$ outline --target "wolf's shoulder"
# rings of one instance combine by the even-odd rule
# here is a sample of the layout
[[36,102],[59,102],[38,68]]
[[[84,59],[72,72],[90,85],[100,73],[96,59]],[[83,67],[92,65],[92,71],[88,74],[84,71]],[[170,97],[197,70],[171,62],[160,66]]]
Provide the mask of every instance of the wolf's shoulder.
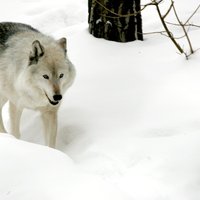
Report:
[[10,37],[20,32],[31,32],[29,31],[35,32],[39,32],[38,30],[29,25],[21,23],[7,22],[4,22],[0,23],[0,47],[5,45],[5,44],[9,38]]

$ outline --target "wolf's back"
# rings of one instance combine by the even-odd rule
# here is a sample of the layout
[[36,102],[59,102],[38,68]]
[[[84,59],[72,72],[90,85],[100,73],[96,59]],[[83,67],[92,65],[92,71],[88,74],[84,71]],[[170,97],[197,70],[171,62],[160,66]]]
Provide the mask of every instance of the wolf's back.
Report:
[[2,22],[4,23],[0,23],[0,48],[3,47],[5,47],[6,42],[9,38],[10,37],[20,32],[31,31],[35,32],[39,32],[39,31],[28,25],[20,23],[6,22]]

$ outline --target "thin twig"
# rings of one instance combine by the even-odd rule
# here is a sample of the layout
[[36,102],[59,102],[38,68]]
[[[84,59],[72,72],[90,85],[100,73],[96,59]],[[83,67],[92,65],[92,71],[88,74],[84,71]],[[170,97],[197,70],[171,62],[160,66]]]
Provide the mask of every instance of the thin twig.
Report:
[[143,33],[145,35],[155,34],[159,34],[166,33],[166,31],[157,31],[153,32],[149,32]]
[[165,19],[170,12],[172,8],[173,4],[172,3],[166,13],[162,18]]
[[186,21],[184,24],[185,25],[189,22],[192,17],[193,17],[200,7],[200,3],[198,6],[192,14]]
[[[200,28],[200,25],[193,24],[189,23],[185,24],[184,22],[184,25],[185,27],[190,26],[188,27],[193,26],[199,28]],[[165,21],[167,24],[176,26],[180,26],[180,24],[178,23],[174,23],[167,21]]]
[[160,10],[159,5],[156,1],[157,0],[152,0],[153,3],[154,1],[154,5],[155,5],[159,16],[162,24],[164,28],[165,29],[167,34],[171,40],[177,48],[178,49],[180,53],[184,53],[183,49],[182,49],[178,43],[177,43],[172,34],[169,30],[163,18]]
[[[120,14],[113,11],[107,8],[107,7],[97,0],[94,0],[94,2],[96,2],[98,4],[107,11],[111,14],[116,15],[114,16],[101,15],[108,18],[121,18],[125,17],[123,18],[134,16],[136,16],[142,12],[140,11],[142,11],[147,7],[153,5],[155,5],[152,0],[152,3],[149,3],[141,6],[142,8],[138,11],[133,13],[127,14]],[[157,2],[160,3],[164,0],[160,0],[160,1]]]
[[[184,24],[182,24],[182,22],[180,20],[175,7],[176,6],[172,5],[174,12],[175,15],[178,22],[182,28],[185,34],[187,40],[190,48],[190,52],[191,54],[194,53],[194,50],[193,50],[191,42],[186,30]],[[170,1],[173,2],[172,0]]]

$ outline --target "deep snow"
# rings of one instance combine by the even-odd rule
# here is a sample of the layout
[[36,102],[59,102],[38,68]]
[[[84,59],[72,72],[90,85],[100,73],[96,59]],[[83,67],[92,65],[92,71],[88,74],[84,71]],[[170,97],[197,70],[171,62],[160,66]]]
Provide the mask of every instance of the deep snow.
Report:
[[[23,139],[19,141],[9,136],[2,134],[0,140],[0,199],[4,200],[47,199],[89,199],[173,200],[200,200],[200,146],[200,69],[199,61],[200,55],[199,50],[187,60],[179,54],[169,39],[158,34],[146,35],[144,42],[138,41],[123,44],[97,39],[87,33],[87,1],[83,1],[43,0],[39,1],[18,0],[14,3],[8,0],[0,8],[0,21],[18,21],[28,23],[48,34],[52,35],[56,38],[66,36],[68,40],[68,53],[77,70],[77,76],[74,84],[66,94],[59,112],[59,124],[57,148],[64,153],[31,143],[44,144],[39,114],[32,111],[27,111],[23,114],[21,126]],[[150,7],[143,12],[144,32],[163,30],[154,8]],[[186,0],[175,0],[177,8],[183,21],[189,17],[198,4],[195,0],[191,0],[189,7]],[[191,27],[189,31],[195,50],[200,47],[199,35],[200,29]],[[7,114],[7,105],[4,109],[4,120],[9,130],[9,120]],[[192,23],[199,23],[200,11],[192,19]],[[181,35],[180,29],[172,27],[177,36]],[[180,40],[181,45],[188,50],[185,40]],[[163,10],[167,9],[167,5],[163,4]],[[173,20],[173,16],[169,16],[170,20]]]

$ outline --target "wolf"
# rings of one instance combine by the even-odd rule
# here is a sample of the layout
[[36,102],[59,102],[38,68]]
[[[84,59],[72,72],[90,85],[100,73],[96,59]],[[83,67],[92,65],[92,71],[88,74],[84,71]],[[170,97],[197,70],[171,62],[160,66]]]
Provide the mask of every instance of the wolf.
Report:
[[72,84],[76,75],[74,66],[67,56],[67,42],[65,37],[58,40],[41,32],[29,25],[20,23],[8,22],[1,22],[0,25],[0,113],[0,132],[6,132],[2,118],[2,109],[5,103],[9,100],[10,129],[11,133],[17,138],[20,138],[20,120],[23,109],[31,109],[40,112],[43,123],[45,140],[46,145],[55,148],[57,131],[57,113],[65,92]]

